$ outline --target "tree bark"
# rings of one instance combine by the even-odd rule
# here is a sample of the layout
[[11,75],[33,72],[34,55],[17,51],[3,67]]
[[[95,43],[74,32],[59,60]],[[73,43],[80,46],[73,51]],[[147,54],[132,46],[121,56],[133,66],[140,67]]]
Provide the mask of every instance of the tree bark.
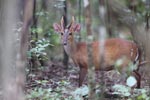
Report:
[[[99,13],[101,24],[99,28],[99,40],[101,44],[100,43],[101,47],[99,47],[100,53],[99,57],[100,55],[100,66],[103,67],[104,65],[104,49],[105,51],[104,41],[106,37],[106,35],[109,31],[108,24],[108,13],[109,13],[107,9],[107,6],[110,6],[106,4],[106,0],[99,0]],[[98,99],[104,99],[104,90],[105,86],[104,81],[104,72],[102,72],[101,75],[100,90],[101,88],[100,98]],[[113,34],[109,33],[110,36]]]
[[20,58],[20,54],[18,45],[19,43],[17,42],[16,44],[18,34],[14,31],[14,26],[17,25],[18,20],[20,16],[19,17],[18,9],[20,9],[18,5],[17,4],[21,1],[15,0],[0,0],[0,10],[1,14],[0,17],[1,19],[0,24],[0,28],[1,32],[0,37],[1,42],[0,47],[1,56],[0,57],[2,76],[1,82],[2,84],[2,92],[3,100],[25,100],[25,98],[23,92],[24,83],[25,79],[24,66],[22,66],[22,62]]
[[92,43],[93,39],[91,25],[92,24],[91,13],[90,1],[88,0],[84,0],[85,5],[86,3],[88,4],[86,5],[85,6],[85,21],[86,25],[87,39],[87,45],[88,59],[88,80],[89,94],[88,93],[89,97],[89,100],[93,100],[97,99],[94,97],[96,97],[95,90],[95,66],[93,66],[92,50]]
[[[63,53],[64,51],[63,55],[64,53],[63,63],[66,69],[68,69],[68,62],[69,58],[64,49]],[[64,16],[63,14],[64,18],[64,23],[66,27],[67,23],[67,3],[68,2],[64,1],[64,6],[65,4],[64,11]]]

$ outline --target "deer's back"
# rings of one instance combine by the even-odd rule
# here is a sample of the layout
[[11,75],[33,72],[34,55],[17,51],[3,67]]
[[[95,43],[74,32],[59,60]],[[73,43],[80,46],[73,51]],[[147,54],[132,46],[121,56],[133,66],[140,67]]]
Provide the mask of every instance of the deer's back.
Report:
[[[96,41],[92,43],[92,57],[93,61],[92,61],[96,67],[96,69],[100,69],[105,70],[109,69],[109,67],[113,66],[117,60],[122,58],[123,60],[123,65],[126,66],[130,61],[134,61],[135,59],[138,55],[138,49],[135,43],[134,43],[130,41],[125,40],[117,38],[113,38],[115,39],[109,39],[105,40],[104,45],[102,54],[100,56],[100,52],[102,51],[100,48],[102,48],[102,44],[100,42]],[[73,58],[74,62],[80,66],[80,67],[84,67],[87,68],[88,63],[87,48],[87,44],[84,42],[82,42],[77,44],[77,51],[72,55],[74,55]],[[103,66],[100,66],[100,59],[102,55],[103,57]]]
[[[128,65],[128,63],[132,61],[133,62],[138,55],[138,49],[136,44],[130,41],[117,38],[113,38],[115,39],[107,39],[104,43],[103,52],[100,48],[99,50],[99,46],[101,49],[102,47],[101,43],[97,42],[93,42],[93,60],[97,70],[98,69],[100,68],[105,70],[106,69],[107,71],[107,68],[113,66],[117,60],[122,59],[123,61],[122,67],[123,65],[123,67]],[[103,56],[103,66],[100,66],[101,57],[99,56]],[[101,55],[100,53],[101,51]]]

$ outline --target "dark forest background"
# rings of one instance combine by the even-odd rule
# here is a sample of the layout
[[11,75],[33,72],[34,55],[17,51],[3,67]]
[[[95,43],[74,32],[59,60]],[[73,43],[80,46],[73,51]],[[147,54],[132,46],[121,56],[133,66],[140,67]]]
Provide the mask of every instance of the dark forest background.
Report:
[[[150,72],[149,63],[142,66],[139,70],[142,78],[141,85],[141,89],[136,89],[133,87],[126,87],[126,84],[117,85],[115,82],[119,76],[116,71],[102,72],[96,72],[96,81],[92,82],[97,85],[93,87],[92,83],[90,84],[87,77],[84,83],[84,86],[79,88],[78,85],[78,74],[79,68],[75,66],[71,59],[67,56],[61,44],[61,40],[60,35],[55,32],[53,28],[53,23],[59,23],[62,16],[64,16],[66,25],[70,23],[72,16],[74,16],[76,23],[80,23],[81,27],[80,33],[76,33],[74,36],[78,42],[88,42],[90,37],[92,36],[93,40],[99,40],[102,33],[101,27],[106,28],[106,33],[103,38],[112,38],[117,37],[122,38],[133,41],[138,45],[141,51],[143,61],[150,61],[150,14],[150,0],[10,0],[0,0],[0,60],[1,84],[0,97],[5,100],[21,100],[25,99],[30,100],[115,100],[138,100],[149,100],[150,92],[149,87],[150,89]],[[113,88],[113,91],[109,91],[115,84],[117,86]]]

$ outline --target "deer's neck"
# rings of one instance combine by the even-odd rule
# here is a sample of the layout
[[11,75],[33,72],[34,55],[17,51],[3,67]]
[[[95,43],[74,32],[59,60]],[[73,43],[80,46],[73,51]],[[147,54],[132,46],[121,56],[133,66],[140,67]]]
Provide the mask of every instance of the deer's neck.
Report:
[[64,48],[68,56],[73,57],[74,54],[76,53],[77,45],[75,41],[74,41],[70,43],[67,43],[67,45],[64,45]]

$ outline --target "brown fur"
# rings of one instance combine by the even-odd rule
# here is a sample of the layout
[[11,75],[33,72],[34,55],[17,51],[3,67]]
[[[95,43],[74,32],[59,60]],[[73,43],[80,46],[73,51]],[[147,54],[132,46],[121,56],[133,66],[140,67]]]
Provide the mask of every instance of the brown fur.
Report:
[[[136,44],[130,41],[121,39],[119,38],[111,38],[113,39],[109,39],[105,40],[104,45],[104,60],[103,65],[105,66],[100,66],[100,53],[99,45],[101,48],[101,46],[98,41],[92,43],[92,49],[93,61],[96,70],[101,70],[106,71],[114,69],[114,65],[117,60],[122,58],[126,58],[124,59],[123,60],[123,64],[119,67],[123,68],[128,66],[129,62],[134,62],[135,59],[138,53],[138,48]],[[72,51],[75,51],[71,54],[71,57],[76,65],[80,67],[79,85],[80,86],[81,86],[85,76],[87,72],[88,66],[87,46],[85,42],[81,42],[83,43],[77,43],[75,48],[77,49]],[[134,76],[138,78],[136,79],[139,79],[139,74]],[[137,73],[138,72],[134,73],[137,74]],[[139,82],[138,84],[140,84]]]
[[[114,67],[113,67],[115,63],[118,59],[123,59],[123,63],[119,66],[122,67],[119,69],[126,69],[126,68],[130,62],[134,62],[138,61],[139,58],[140,60],[140,54],[138,48],[138,46],[134,43],[130,41],[118,38],[112,38],[110,39],[106,39],[104,42],[104,52],[102,53],[103,55],[103,66],[101,66],[100,61],[101,61],[100,48],[102,48],[102,43],[96,41],[92,43],[92,56],[94,65],[96,70],[104,70],[106,71],[114,69]],[[79,86],[81,86],[85,76],[86,76],[88,67],[88,63],[87,48],[87,44],[84,42],[76,43],[74,40],[73,33],[75,32],[79,32],[81,27],[80,24],[78,24],[74,23],[74,18],[73,16],[70,26],[64,29],[64,20],[62,16],[61,23],[62,24],[54,23],[53,26],[55,31],[59,33],[61,33],[61,37],[62,43],[66,52],[72,59],[75,64],[75,65],[80,67],[79,78]],[[138,83],[137,86],[140,87],[140,76],[137,71],[138,70],[134,70],[133,73],[134,73],[136,78],[137,78]]]

